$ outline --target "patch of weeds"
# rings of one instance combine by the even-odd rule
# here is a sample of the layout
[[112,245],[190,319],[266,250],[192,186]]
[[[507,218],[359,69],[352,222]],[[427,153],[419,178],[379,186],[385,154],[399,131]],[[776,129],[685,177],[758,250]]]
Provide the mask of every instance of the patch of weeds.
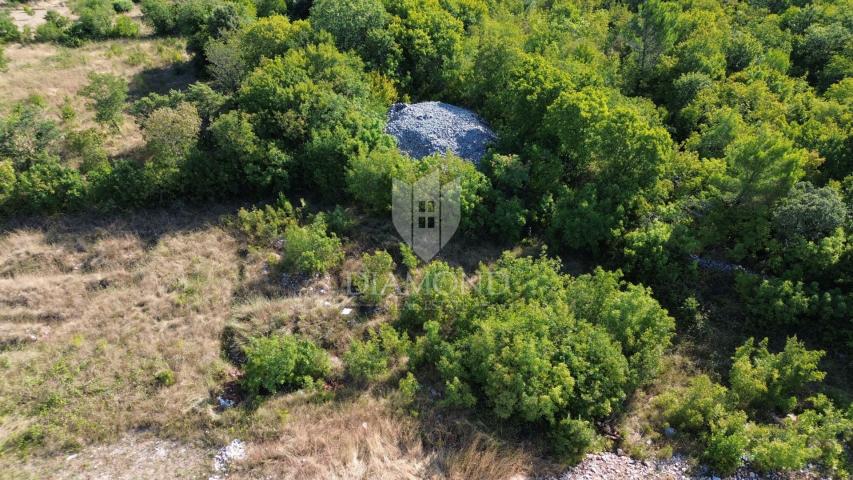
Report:
[[66,47],[62,47],[53,55],[52,55],[45,60],[48,64],[56,68],[63,69],[67,69],[79,65],[85,65],[87,62],[85,56],[74,50]]
[[174,38],[165,38],[157,41],[155,45],[155,51],[157,59],[164,64],[178,63],[184,61],[184,52],[185,48],[181,42]]
[[168,368],[164,368],[156,372],[154,375],[155,382],[161,387],[168,387],[174,385],[176,382],[175,372]]
[[125,59],[125,63],[130,66],[138,66],[147,65],[150,61],[150,57],[147,52],[138,47],[136,47],[130,51]]
[[176,293],[175,301],[176,305],[197,309],[204,304],[204,298],[203,294],[208,283],[209,279],[208,273],[198,268],[198,260],[194,259],[193,264],[190,268],[190,272],[175,281],[170,287],[170,291]]
[[113,58],[122,57],[125,51],[124,46],[118,43],[111,43],[105,53],[106,58]]

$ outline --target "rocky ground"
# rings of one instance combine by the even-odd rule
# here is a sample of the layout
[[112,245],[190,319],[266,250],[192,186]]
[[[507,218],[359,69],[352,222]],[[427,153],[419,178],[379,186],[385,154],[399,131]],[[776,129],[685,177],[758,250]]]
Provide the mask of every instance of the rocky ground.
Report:
[[[626,456],[608,452],[586,455],[584,461],[560,475],[549,480],[652,480],[723,480],[702,466],[696,467],[690,464],[686,458],[678,456],[665,460],[636,460]],[[728,480],[801,480],[822,478],[817,474],[810,471],[795,472],[789,475],[771,474],[760,474],[743,467],[732,476],[724,478]]]

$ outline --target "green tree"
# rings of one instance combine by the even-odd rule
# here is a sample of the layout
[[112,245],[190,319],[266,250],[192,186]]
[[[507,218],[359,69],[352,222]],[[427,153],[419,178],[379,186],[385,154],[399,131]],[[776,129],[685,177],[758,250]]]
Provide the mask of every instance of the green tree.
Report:
[[634,225],[640,214],[658,199],[658,181],[663,170],[672,162],[674,146],[668,133],[642,103],[630,102],[614,92],[599,88],[585,88],[576,92],[565,92],[549,107],[545,122],[548,129],[549,139],[563,163],[572,166],[566,175],[580,185],[563,187],[559,194],[551,228],[552,235],[563,246],[574,248],[590,247],[596,249],[611,242],[613,238]]
[[155,110],[143,121],[142,127],[148,150],[154,161],[169,164],[177,164],[182,162],[196,144],[201,124],[201,119],[194,105],[187,103],[180,103],[177,107],[173,108],[166,107]]
[[678,16],[680,9],[677,3],[659,0],[653,0],[640,3],[636,16],[630,26],[632,36],[629,43],[633,52],[632,59],[637,68],[636,81],[638,86],[648,75],[651,69],[656,66],[660,57],[673,47],[678,37]]
[[128,85],[126,80],[109,73],[102,74],[93,72],[89,74],[89,83],[79,93],[90,99],[90,107],[95,111],[95,118],[98,123],[107,124],[116,130],[120,129],[123,120],[122,115],[128,93]]

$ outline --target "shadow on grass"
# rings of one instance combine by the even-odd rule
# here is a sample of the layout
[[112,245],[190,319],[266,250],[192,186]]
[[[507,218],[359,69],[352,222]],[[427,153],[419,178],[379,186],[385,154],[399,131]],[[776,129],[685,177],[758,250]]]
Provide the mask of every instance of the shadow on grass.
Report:
[[184,90],[198,79],[200,71],[198,66],[193,60],[177,63],[161,67],[146,69],[135,75],[130,81],[129,94],[129,100],[134,101],[153,93],[165,94],[172,90]]

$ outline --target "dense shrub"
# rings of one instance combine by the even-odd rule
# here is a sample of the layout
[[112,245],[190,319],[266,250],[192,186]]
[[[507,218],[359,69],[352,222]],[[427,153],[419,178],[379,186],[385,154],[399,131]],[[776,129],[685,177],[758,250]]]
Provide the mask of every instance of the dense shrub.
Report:
[[63,166],[56,157],[46,157],[37,161],[28,169],[19,175],[16,184],[16,192],[17,202],[22,206],[22,210],[37,212],[45,212],[52,213],[71,210],[79,207],[86,193],[84,182],[79,172],[75,169]]
[[142,0],[141,4],[141,8],[144,20],[151,25],[152,25],[157,33],[162,35],[172,33],[176,26],[176,21],[174,11],[172,10],[171,3],[167,0]]
[[788,239],[798,236],[811,240],[818,240],[831,234],[839,227],[845,224],[848,214],[847,208],[840,193],[829,187],[816,188],[807,181],[796,185],[789,196],[784,199],[775,208],[773,213],[776,232],[780,237]]
[[54,120],[49,117],[43,103],[37,99],[33,99],[15,104],[10,113],[4,117],[0,117],[0,158],[6,158],[11,160],[17,170],[22,171],[27,169],[40,158],[47,154],[58,153],[61,134],[60,130]]
[[284,241],[281,264],[286,269],[290,271],[311,274],[323,273],[340,264],[344,257],[341,242],[336,235],[327,233],[326,224],[321,220],[315,220],[312,224],[301,226],[293,224],[286,226],[284,233]]
[[133,7],[133,2],[130,0],[113,0],[112,3],[113,9],[118,13],[125,13],[130,11]]
[[441,325],[446,326],[463,314],[467,307],[468,297],[468,287],[461,269],[455,269],[443,262],[438,261],[428,264],[418,278],[412,279],[413,283],[410,287],[410,294],[407,299],[401,314],[401,321],[408,327],[420,328],[428,321],[434,321]]
[[593,275],[582,275],[569,284],[568,296],[578,317],[604,327],[622,345],[622,350],[629,362],[631,383],[636,386],[648,382],[657,372],[663,352],[669,346],[675,327],[675,322],[653,297],[651,291],[641,285],[630,284],[622,281],[620,273],[609,273],[598,268]]
[[0,44],[17,41],[20,37],[20,33],[16,25],[7,11],[0,12]]
[[381,0],[318,0],[313,3],[309,19],[316,29],[326,31],[332,34],[336,45],[343,51],[356,50],[369,66],[387,73],[393,73],[400,61],[401,51],[388,28],[391,17],[386,10]]
[[289,50],[304,47],[320,39],[309,23],[305,21],[297,21],[291,22],[286,16],[274,15],[267,18],[262,18],[245,28],[240,34],[240,52],[249,70],[253,69],[260,64],[262,58],[272,59],[285,54]]
[[81,173],[86,173],[98,167],[107,161],[107,154],[103,144],[103,136],[101,132],[96,129],[86,129],[66,133],[65,142],[64,156],[67,160],[77,164]]
[[158,193],[159,186],[146,169],[129,160],[117,160],[111,164],[103,163],[88,173],[87,178],[89,182],[90,197],[94,204],[105,210],[109,210],[117,208],[140,208],[152,204],[154,196]]
[[71,28],[71,35],[80,39],[102,39],[110,37],[113,31],[113,20],[115,16],[115,11],[111,3],[105,0],[83,0],[78,8],[78,18]]
[[[784,351],[774,354],[768,352],[766,339],[756,346],[752,338],[736,350],[730,376],[731,390],[713,382],[705,374],[692,378],[689,385],[666,392],[655,399],[665,426],[671,426],[699,441],[703,450],[702,458],[719,473],[731,474],[748,458],[753,466],[764,471],[795,471],[819,459],[830,472],[843,477],[850,465],[841,445],[850,438],[853,411],[844,412],[838,409],[823,395],[812,397],[803,402],[796,396],[806,383],[823,379],[823,372],[817,371],[817,362],[824,352],[806,350],[796,338],[789,338]],[[771,414],[775,411],[788,412],[795,407],[810,407],[780,419]],[[737,409],[739,405],[747,411]]]
[[117,17],[112,32],[112,36],[120,38],[134,38],[139,36],[140,32],[140,28],[139,24],[129,17],[124,15],[122,15]]
[[390,139],[382,133],[385,108],[375,97],[372,86],[363,71],[363,64],[355,55],[339,53],[332,45],[323,44],[288,51],[285,55],[266,62],[246,78],[238,95],[240,106],[251,115],[255,132],[263,139],[273,139],[286,150],[296,150],[300,174],[305,186],[329,199],[337,199],[345,188],[345,177],[340,173],[345,169],[349,159],[361,155],[381,144],[390,145]]
[[732,391],[743,408],[751,408],[763,410],[777,410],[787,414],[797,406],[797,393],[801,393],[808,383],[821,381],[826,374],[818,369],[818,363],[826,352],[807,350],[802,342],[793,337],[787,340],[784,351],[772,355],[767,349],[768,341],[765,337],[757,346],[751,338],[735,351],[730,377]]
[[327,353],[309,340],[302,340],[290,335],[276,335],[268,337],[253,337],[245,349],[246,362],[243,366],[244,375],[242,381],[243,385],[251,395],[256,395],[309,387],[329,374],[331,368]]
[[0,161],[0,211],[5,210],[7,203],[14,195],[16,184],[16,177],[14,167],[11,161],[7,160]]
[[281,149],[272,141],[262,141],[255,133],[249,116],[239,111],[231,111],[217,118],[209,128],[213,143],[217,149],[211,155],[219,161],[223,168],[230,169],[241,174],[250,190],[258,192],[274,192],[284,190],[289,186],[291,177],[292,157]]
[[377,250],[373,254],[365,253],[361,259],[362,265],[360,271],[353,280],[353,284],[358,290],[361,299],[369,304],[380,304],[388,295],[392,293],[396,285],[396,281],[393,276],[393,272],[396,267],[390,254],[381,250]]
[[652,374],[672,334],[673,321],[642,287],[620,284],[618,275],[602,272],[574,279],[560,274],[560,261],[543,258],[518,258],[506,252],[492,267],[481,267],[477,274],[478,280],[471,291],[461,271],[455,271],[442,262],[433,262],[424,269],[421,283],[414,285],[401,313],[402,324],[422,334],[416,340],[412,365],[419,368],[434,367],[444,384],[444,404],[460,407],[486,408],[498,418],[544,428],[557,454],[565,458],[576,458],[597,442],[591,421],[611,415],[620,410],[624,398]]
[[40,41],[49,42],[69,42],[68,31],[71,25],[71,20],[64,16],[53,10],[48,10],[45,16],[45,22],[36,28],[36,39]]
[[253,207],[249,210],[241,208],[238,212],[235,224],[240,231],[247,236],[250,242],[257,245],[271,245],[283,236],[286,227],[296,222],[295,213],[291,203],[282,194],[274,204],[266,205],[262,208]]
[[408,353],[410,346],[409,337],[404,333],[399,333],[392,327],[386,324],[375,330],[371,330],[367,340],[354,340],[345,354],[343,358],[347,374],[358,382],[369,382],[377,379],[388,373],[390,367]]
[[379,215],[384,215],[391,211],[393,179],[410,182],[414,177],[414,166],[413,161],[405,156],[396,148],[375,149],[365,156],[355,156],[349,160],[346,172],[346,179],[347,189],[355,201],[370,212]]

